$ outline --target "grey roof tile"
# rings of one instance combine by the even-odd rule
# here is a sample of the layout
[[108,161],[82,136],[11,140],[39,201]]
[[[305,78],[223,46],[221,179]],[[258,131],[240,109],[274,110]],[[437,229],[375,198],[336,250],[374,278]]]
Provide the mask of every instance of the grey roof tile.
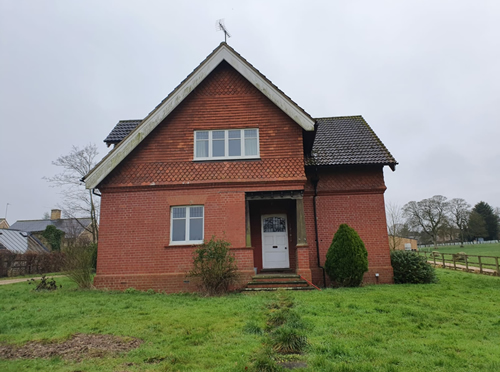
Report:
[[104,141],[107,145],[115,144],[120,142],[134,129],[142,122],[142,119],[137,119],[135,120],[120,120],[115,126],[109,134]]
[[310,156],[306,160],[306,166],[327,166],[350,165],[371,165],[375,164],[388,165],[394,168],[398,163],[366,122],[362,116],[347,116],[345,117],[338,117],[320,118],[316,119],[317,123],[316,133]]

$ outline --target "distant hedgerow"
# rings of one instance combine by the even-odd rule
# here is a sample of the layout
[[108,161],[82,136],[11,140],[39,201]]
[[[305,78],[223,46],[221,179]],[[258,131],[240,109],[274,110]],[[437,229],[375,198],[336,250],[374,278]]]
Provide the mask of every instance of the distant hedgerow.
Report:
[[438,281],[435,273],[435,269],[428,263],[424,257],[418,255],[417,253],[409,251],[391,251],[391,263],[394,273],[394,282],[397,284],[406,284],[404,283],[419,284],[435,283]]

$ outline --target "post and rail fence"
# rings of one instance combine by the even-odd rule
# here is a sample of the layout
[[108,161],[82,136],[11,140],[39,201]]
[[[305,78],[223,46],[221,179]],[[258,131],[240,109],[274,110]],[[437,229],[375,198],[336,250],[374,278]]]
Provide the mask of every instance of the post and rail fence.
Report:
[[486,256],[470,255],[462,253],[443,253],[434,251],[432,252],[419,252],[420,255],[424,255],[427,261],[431,263],[435,266],[441,266],[445,268],[450,268],[456,270],[461,270],[469,272],[478,272],[482,274],[486,274],[496,276],[500,276],[499,262],[500,257],[490,256]]

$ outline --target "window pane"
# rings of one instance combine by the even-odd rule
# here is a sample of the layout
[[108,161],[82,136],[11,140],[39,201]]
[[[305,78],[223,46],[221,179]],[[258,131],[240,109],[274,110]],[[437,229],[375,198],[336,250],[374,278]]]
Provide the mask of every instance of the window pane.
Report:
[[229,130],[228,132],[228,136],[230,139],[234,139],[238,138],[238,140],[241,136],[241,131],[239,130]]
[[190,219],[190,225],[189,240],[194,241],[199,241],[203,240],[203,219],[201,218],[197,218],[195,219]]
[[191,207],[190,210],[190,216],[191,218],[196,217],[203,217],[203,207],[201,206],[197,207]]
[[286,222],[285,218],[277,217],[269,217],[264,220],[264,232],[286,232]]
[[173,218],[185,218],[186,216],[186,207],[174,207],[173,209],[172,207],[172,212]]
[[223,131],[213,131],[212,134],[212,138],[215,139],[224,139],[225,137],[225,132]]
[[247,129],[243,132],[245,132],[245,138],[256,138],[257,136],[257,129]]
[[201,141],[196,141],[196,156],[197,158],[204,157],[208,157],[209,153],[208,155],[209,144],[208,140],[205,140]]
[[258,153],[257,138],[249,138],[251,139],[245,138],[245,155],[247,156],[258,155]]
[[212,143],[212,156],[215,157],[221,157],[225,156],[225,141],[223,140],[214,140]]
[[185,241],[186,235],[185,237],[186,224],[186,220],[184,219],[179,219],[177,220],[172,220],[172,241]]
[[209,132],[208,131],[205,131],[201,132],[196,132],[196,138],[197,140],[201,140],[203,139],[208,140],[209,136]]
[[233,139],[229,140],[229,156],[241,156],[241,140],[239,139]]

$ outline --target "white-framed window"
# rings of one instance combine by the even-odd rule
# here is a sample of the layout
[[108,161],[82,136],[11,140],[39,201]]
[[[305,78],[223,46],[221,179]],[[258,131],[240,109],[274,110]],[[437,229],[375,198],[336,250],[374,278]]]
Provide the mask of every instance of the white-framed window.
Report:
[[179,206],[171,207],[171,234],[170,243],[171,245],[182,244],[199,244],[203,243],[204,233],[204,206],[196,205],[198,206]]
[[221,130],[199,131],[194,131],[194,160],[242,159],[252,159],[259,158],[259,131],[256,127],[251,129],[239,129]]

